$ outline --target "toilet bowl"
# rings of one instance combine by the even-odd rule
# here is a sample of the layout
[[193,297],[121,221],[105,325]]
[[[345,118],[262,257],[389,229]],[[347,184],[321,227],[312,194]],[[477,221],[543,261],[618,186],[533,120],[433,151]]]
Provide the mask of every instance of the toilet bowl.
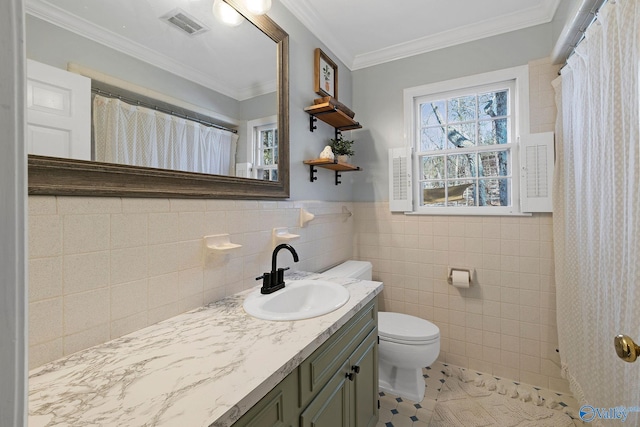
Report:
[[[440,349],[440,332],[437,326],[426,320],[405,314],[389,312],[378,312],[379,353],[379,390],[416,402],[422,402],[425,392],[425,384],[421,369],[430,365],[437,359]],[[371,263],[363,261],[348,261],[322,273],[334,277],[349,277],[364,280],[372,280],[372,268]]]
[[440,334],[437,326],[426,320],[405,314],[388,312],[378,312],[378,319],[380,343],[379,348],[379,387],[381,391],[390,393],[419,403],[423,400],[425,392],[425,385],[422,368],[429,366],[437,359],[440,349]]

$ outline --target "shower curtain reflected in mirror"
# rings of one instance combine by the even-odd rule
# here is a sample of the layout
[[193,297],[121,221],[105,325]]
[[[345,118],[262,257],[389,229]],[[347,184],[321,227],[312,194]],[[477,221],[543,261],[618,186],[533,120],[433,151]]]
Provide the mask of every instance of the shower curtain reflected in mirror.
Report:
[[93,127],[95,146],[95,161],[201,173],[235,176],[235,159],[238,136],[234,133],[201,124],[147,108],[128,104],[120,100],[96,95],[93,104]]
[[[640,2],[622,0],[607,3],[600,12],[597,23],[590,27],[585,38],[554,83],[558,108],[556,127],[556,146],[557,154],[554,195],[554,241],[559,345],[563,371],[575,396],[582,404],[598,408],[633,407],[640,403],[640,363],[627,364],[616,356],[613,344],[614,336],[621,332],[640,340],[640,188],[640,152],[638,91],[640,35]],[[630,413],[626,422],[633,425],[640,423],[640,413]],[[602,420],[587,408],[589,420],[599,424]]]

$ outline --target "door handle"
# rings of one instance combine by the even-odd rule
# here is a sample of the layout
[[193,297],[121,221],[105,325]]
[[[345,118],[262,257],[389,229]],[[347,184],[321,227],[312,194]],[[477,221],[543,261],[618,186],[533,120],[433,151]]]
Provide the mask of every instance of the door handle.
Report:
[[614,337],[614,346],[618,357],[625,361],[630,363],[635,362],[640,354],[640,347],[635,343],[633,339],[625,335],[621,334]]

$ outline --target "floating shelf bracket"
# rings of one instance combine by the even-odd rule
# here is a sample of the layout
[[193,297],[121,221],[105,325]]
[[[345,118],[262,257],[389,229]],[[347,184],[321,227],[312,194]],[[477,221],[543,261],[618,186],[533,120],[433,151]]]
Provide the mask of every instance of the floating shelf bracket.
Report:
[[318,178],[316,175],[318,171],[316,167],[313,165],[309,165],[310,167],[310,182],[312,182],[312,183],[318,179]]
[[318,166],[319,167],[332,170],[335,172],[335,185],[339,185],[341,182],[340,178],[342,172],[358,171],[362,170],[360,167],[349,164],[348,163],[340,162],[336,159],[332,160],[326,159],[314,159],[302,162],[310,167],[310,182],[313,182],[317,180],[317,176],[316,175]]
[[310,132],[313,132],[318,127],[314,124],[317,122],[317,118],[315,116],[311,115],[310,116],[310,121],[309,128]]

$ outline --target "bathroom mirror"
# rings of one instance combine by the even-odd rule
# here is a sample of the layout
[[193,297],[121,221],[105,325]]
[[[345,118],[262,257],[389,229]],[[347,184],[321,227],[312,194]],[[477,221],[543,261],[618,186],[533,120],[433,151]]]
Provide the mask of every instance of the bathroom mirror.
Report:
[[[273,43],[275,55],[274,76],[274,93],[259,96],[275,100],[276,107],[272,113],[262,108],[247,114],[270,115],[277,124],[278,155],[279,159],[276,171],[272,174],[271,181],[233,176],[215,175],[91,161],[33,155],[29,155],[29,195],[75,195],[141,197],[216,198],[245,199],[278,199],[289,197],[289,139],[288,34],[266,15],[258,16],[248,11],[240,0],[223,0],[238,11],[247,20],[241,26],[255,26],[263,37]],[[110,7],[120,7],[133,9],[146,2],[131,2],[120,0],[116,2],[109,2]],[[180,0],[170,0],[178,6],[187,7],[194,1]],[[213,0],[199,0],[210,12]],[[231,35],[218,43],[232,44],[235,38]],[[248,67],[234,68],[239,75],[242,68],[252,68]],[[26,1],[27,11],[34,16]],[[233,116],[222,112],[221,116]],[[167,28],[168,33],[176,30]],[[260,86],[253,82],[249,82],[255,86]],[[238,129],[248,133],[247,129]]]

